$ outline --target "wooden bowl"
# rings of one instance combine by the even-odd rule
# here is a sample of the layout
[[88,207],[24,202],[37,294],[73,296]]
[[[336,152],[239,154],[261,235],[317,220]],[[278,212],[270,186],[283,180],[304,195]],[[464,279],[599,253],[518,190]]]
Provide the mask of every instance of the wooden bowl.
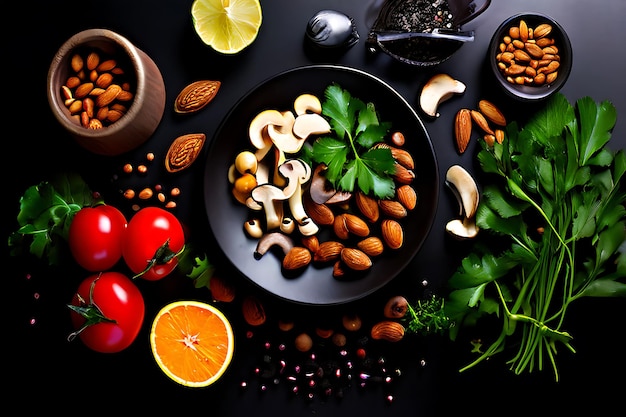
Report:
[[[166,95],[162,75],[152,59],[123,36],[107,29],[88,29],[74,35],[63,44],[54,56],[48,72],[48,100],[54,116],[80,146],[94,153],[102,155],[118,155],[134,149],[151,137],[157,128],[163,115]],[[109,88],[113,84],[120,86]],[[82,60],[82,66],[77,64]]]

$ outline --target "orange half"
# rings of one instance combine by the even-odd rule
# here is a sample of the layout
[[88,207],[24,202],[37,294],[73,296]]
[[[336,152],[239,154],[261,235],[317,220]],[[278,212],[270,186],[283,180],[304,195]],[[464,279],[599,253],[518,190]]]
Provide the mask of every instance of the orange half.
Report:
[[212,305],[196,301],[175,301],[162,308],[156,316],[153,322],[150,335],[151,348],[154,357],[161,370],[174,381],[187,387],[206,387],[218,380],[226,370],[231,362],[234,350],[234,335],[231,324],[221,311]]

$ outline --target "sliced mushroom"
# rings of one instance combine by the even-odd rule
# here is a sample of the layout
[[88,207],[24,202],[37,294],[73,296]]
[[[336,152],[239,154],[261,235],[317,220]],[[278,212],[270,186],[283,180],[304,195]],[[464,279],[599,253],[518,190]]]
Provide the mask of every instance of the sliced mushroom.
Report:
[[260,184],[252,190],[251,195],[252,199],[257,203],[262,206],[266,216],[266,226],[268,230],[279,228],[283,220],[282,201],[287,198],[282,189],[272,184]]
[[459,203],[459,215],[464,216],[467,218],[472,218],[475,214],[479,204],[479,193],[477,185],[472,176],[461,165],[452,165],[448,170],[446,176],[446,184],[454,193]]
[[249,220],[245,222],[244,227],[245,230],[248,234],[250,236],[257,239],[262,237],[264,233],[259,219],[249,219]]
[[309,192],[312,200],[318,204],[332,204],[345,202],[351,198],[352,193],[344,191],[339,191],[332,187],[330,183],[326,179],[323,174],[323,172],[327,167],[323,164],[318,164],[313,172],[313,174],[309,188]]
[[263,235],[259,240],[254,254],[256,258],[259,258],[266,254],[272,246],[279,246],[282,250],[283,254],[285,255],[294,247],[294,243],[292,238],[280,232],[276,231],[277,232],[270,232]]
[[257,160],[263,159],[273,144],[272,140],[269,135],[267,129],[268,125],[280,125],[283,121],[283,116],[279,111],[271,109],[273,110],[265,110],[257,114],[250,123],[248,130],[249,139],[251,143],[257,150],[256,152]]
[[311,198],[315,203],[319,204],[323,204],[335,194],[336,190],[332,187],[323,174],[323,171],[327,168],[325,164],[320,164],[316,166],[313,172],[313,175],[309,189],[310,194]]
[[294,232],[295,228],[295,223],[293,219],[289,217],[284,217],[280,227],[281,232],[282,232],[289,235],[290,234]]
[[466,88],[465,84],[444,73],[439,73],[430,78],[423,87],[420,96],[420,107],[426,114],[432,117],[439,117],[438,109],[440,104],[455,95],[462,94],[465,92]]
[[328,121],[321,115],[314,113],[305,113],[296,117],[293,127],[293,132],[296,137],[306,140],[309,136],[329,133],[331,131],[331,127]]
[[306,113],[311,113],[320,114],[322,111],[322,106],[320,101],[318,97],[312,94],[305,93],[300,95],[295,99],[294,104],[294,109],[297,115],[302,115]]
[[300,159],[292,159],[287,161],[279,167],[280,174],[288,179],[288,183],[284,190],[286,195],[290,194],[288,202],[291,214],[298,224],[299,230],[303,235],[308,236],[317,233],[319,227],[309,217],[304,208],[303,197],[303,189],[302,185],[309,181],[311,177],[311,169],[309,165]]
[[283,117],[282,123],[273,124],[267,125],[268,133],[274,145],[281,151],[288,154],[298,153],[305,141],[303,138],[296,137],[293,132],[293,129],[295,121],[295,115],[290,111],[286,111],[281,113]]
[[460,240],[471,239],[477,236],[479,230],[475,222],[475,218],[464,218],[463,220],[459,219],[454,219],[450,221],[446,224],[446,231],[452,235],[456,238]]

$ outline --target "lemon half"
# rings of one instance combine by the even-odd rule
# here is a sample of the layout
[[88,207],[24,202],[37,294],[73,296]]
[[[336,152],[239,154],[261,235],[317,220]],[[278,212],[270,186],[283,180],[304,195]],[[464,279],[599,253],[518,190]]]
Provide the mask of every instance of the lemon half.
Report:
[[259,0],[194,0],[191,11],[194,28],[203,42],[218,52],[225,54],[235,54],[241,51],[251,44],[256,38],[262,22],[262,12]]

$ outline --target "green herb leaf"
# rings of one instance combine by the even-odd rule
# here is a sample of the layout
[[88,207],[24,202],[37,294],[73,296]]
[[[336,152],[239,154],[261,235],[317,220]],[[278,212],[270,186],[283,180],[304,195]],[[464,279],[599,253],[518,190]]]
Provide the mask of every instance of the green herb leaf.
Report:
[[389,198],[395,194],[395,187],[392,175],[395,171],[395,161],[389,149],[374,147],[378,143],[383,142],[390,129],[390,123],[381,123],[373,103],[365,103],[336,84],[332,84],[325,89],[325,101],[322,104],[322,113],[329,118],[334,137],[324,136],[317,138],[312,147],[311,157],[315,162],[327,165],[325,173],[326,179],[338,190],[352,192],[357,188],[368,194],[372,194],[379,198]]
[[62,256],[63,246],[67,239],[70,224],[75,213],[85,206],[101,203],[101,201],[94,198],[92,193],[88,186],[79,175],[72,173],[60,175],[53,179],[27,188],[20,200],[20,210],[17,216],[18,230],[9,236],[8,243],[12,256],[17,256],[28,252],[40,259],[47,258],[49,265],[58,265]]
[[[485,349],[481,346],[478,358],[463,369],[468,369],[498,353],[516,346],[518,351],[508,363],[516,374],[551,365],[558,381],[556,355],[558,343],[574,353],[571,335],[562,329],[569,306],[577,299],[588,296],[626,297],[626,194],[624,187],[626,156],[623,150],[614,153],[606,147],[616,120],[616,109],[608,102],[596,103],[589,97],[582,98],[572,106],[561,93],[556,95],[520,129],[514,122],[507,125],[504,143],[491,146],[481,143],[482,148],[477,157],[483,172],[494,182],[484,187],[476,217],[481,233],[472,251],[463,260],[448,282],[451,292],[446,303],[447,313],[458,325],[451,328],[450,337],[456,337],[462,325],[477,324],[482,315],[497,314],[502,323],[501,333]],[[481,235],[491,239],[491,246],[481,241]],[[499,248],[500,253],[495,253],[487,248]]]

